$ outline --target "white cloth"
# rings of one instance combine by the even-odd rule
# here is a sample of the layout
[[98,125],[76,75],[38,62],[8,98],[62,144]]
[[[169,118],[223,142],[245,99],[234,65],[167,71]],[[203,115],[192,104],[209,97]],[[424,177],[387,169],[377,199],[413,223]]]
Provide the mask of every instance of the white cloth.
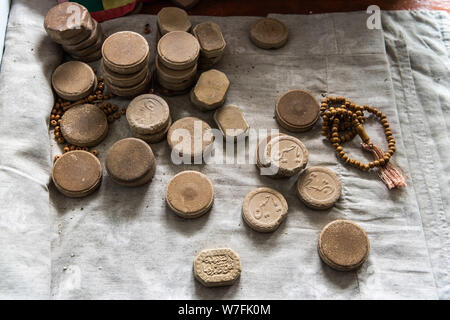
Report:
[[[221,25],[227,45],[223,60],[216,66],[229,77],[231,84],[226,103],[240,106],[252,128],[279,128],[273,116],[275,100],[287,89],[304,88],[320,99],[322,94],[345,95],[357,103],[373,105],[387,114],[398,146],[394,159],[411,177],[406,191],[389,191],[377,177],[345,166],[335,157],[332,146],[320,136],[320,122],[311,131],[295,135],[304,142],[310,153],[309,165],[324,165],[337,172],[343,183],[342,197],[334,208],[324,212],[307,209],[293,191],[296,179],[276,180],[260,176],[255,165],[172,165],[167,142],[151,145],[157,158],[156,176],[151,184],[136,188],[119,187],[105,174],[101,188],[93,195],[80,199],[69,199],[58,193],[50,181],[51,159],[61,149],[48,134],[48,116],[54,101],[49,80],[62,55],[60,49],[48,39],[42,26],[43,16],[53,4],[52,0],[41,1],[38,9],[32,0],[15,0],[12,7],[6,40],[6,49],[0,79],[0,235],[0,298],[89,299],[197,299],[299,299],[450,298],[448,216],[448,139],[449,75],[440,62],[449,63],[442,29],[434,24],[443,13],[383,13],[383,30],[367,30],[366,25],[367,13],[308,15],[273,15],[287,24],[291,35],[285,47],[271,51],[256,48],[247,37],[252,17],[191,17],[193,24],[210,19]],[[347,273],[334,271],[322,263],[317,253],[317,238],[323,226],[334,219],[351,219],[367,231],[372,246],[369,258],[359,271]],[[203,217],[190,221],[182,220],[167,208],[164,199],[165,188],[171,176],[185,169],[200,170],[211,178],[216,190],[214,208]],[[241,218],[241,204],[246,193],[258,186],[273,187],[284,194],[289,204],[288,218],[273,234],[260,234],[248,228]],[[243,270],[239,283],[227,288],[205,288],[193,279],[192,259],[202,249],[228,246],[240,254]],[[136,15],[105,22],[101,25],[108,35],[121,30],[143,31],[145,24],[150,23],[152,32],[145,36],[155,51],[156,20],[154,16]],[[197,111],[186,96],[166,97],[174,120],[193,114],[214,126],[212,114]],[[98,147],[102,164],[107,149],[117,140],[131,135],[125,117],[111,125],[110,134]],[[385,148],[382,126],[372,120],[367,129],[375,141]],[[357,158],[370,160],[370,155],[363,153],[356,140],[345,147]],[[119,107],[126,107],[129,100],[117,99]],[[417,19],[421,20],[415,31],[409,28]],[[428,37],[423,41],[420,32],[426,32]]]

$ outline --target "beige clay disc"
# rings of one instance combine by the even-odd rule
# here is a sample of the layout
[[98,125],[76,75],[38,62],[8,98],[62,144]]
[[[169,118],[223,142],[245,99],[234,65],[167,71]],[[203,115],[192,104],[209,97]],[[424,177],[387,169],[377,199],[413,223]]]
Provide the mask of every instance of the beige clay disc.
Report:
[[[44,27],[49,36],[56,42],[61,44],[74,45],[88,38],[91,34],[95,27],[94,21],[85,7],[75,2],[65,2],[52,7],[48,12],[44,20]],[[76,19],[74,19],[74,14],[78,15]]]
[[166,136],[169,129],[172,124],[172,121],[170,116],[169,115],[169,120],[166,126],[160,131],[156,132],[152,134],[142,134],[138,133],[132,129],[132,133],[134,137],[141,139],[147,142],[148,143],[158,143],[162,141]]
[[57,67],[52,75],[52,85],[57,94],[62,98],[71,101],[76,101],[84,98],[91,94],[95,88],[96,80],[95,74],[90,66],[83,62],[77,61],[69,61]]
[[207,57],[215,57],[221,54],[226,47],[226,43],[224,39],[221,31],[220,26],[215,23],[211,22],[205,22],[197,25],[193,28],[193,32],[194,36],[198,39],[201,49],[201,53]]
[[145,79],[141,82],[133,86],[127,87],[122,87],[116,86],[112,84],[107,76],[105,74],[105,82],[109,90],[114,94],[121,97],[133,97],[144,93],[148,88],[150,83],[151,76],[152,75],[148,72]]
[[233,284],[239,277],[241,273],[241,265],[239,256],[232,250],[228,248],[221,248],[217,249],[202,250],[196,257],[195,256],[193,269],[195,278],[203,285],[207,287],[227,286]]
[[98,51],[96,51],[93,53],[86,56],[76,56],[78,55],[71,54],[72,58],[87,63],[96,61],[102,58],[102,53],[100,48]]
[[202,73],[199,78],[194,88],[192,89],[190,97],[193,104],[201,110],[213,110],[223,105],[230,85],[230,81],[224,73],[215,69],[210,70]]
[[288,210],[288,205],[283,195],[277,191],[270,188],[262,187],[249,192],[245,197],[242,209],[243,220],[253,229],[260,232],[271,232],[277,229],[284,219],[286,218]]
[[250,38],[255,45],[263,49],[274,49],[282,47],[286,42],[288,38],[288,30],[284,23],[276,19],[270,18],[262,18],[253,22],[250,28]]
[[340,198],[342,188],[341,183],[337,175],[331,170],[325,167],[315,166],[307,169],[300,174],[297,184],[297,188],[298,196],[306,206],[315,209],[327,209],[333,206],[336,201]]
[[175,7],[165,7],[160,10],[157,15],[157,21],[158,27],[162,35],[164,35],[170,32],[176,31],[180,31],[189,32],[191,25],[188,15],[185,10]]
[[211,132],[211,127],[205,122],[195,117],[185,117],[174,122],[170,128],[167,135],[168,144],[174,152],[180,155],[186,155],[192,158],[203,155],[208,149],[212,147],[214,141],[214,137]]
[[293,132],[299,132],[309,130],[315,124],[319,117],[320,107],[316,99],[308,92],[301,90],[291,90],[282,94],[282,96],[277,101],[275,110],[276,118],[280,125],[286,129]]
[[105,65],[102,60],[101,64],[104,78],[108,80],[113,86],[120,87],[131,87],[135,86],[144,81],[150,71],[145,67],[135,73],[129,74],[120,74],[108,69]]
[[92,147],[98,145],[106,136],[108,132],[108,123],[106,115],[101,109],[94,105],[88,104],[84,104],[82,105],[74,106],[65,112],[61,119],[62,119],[60,127],[62,135],[67,142],[74,145],[82,147]]
[[68,53],[75,56],[84,57],[89,56],[96,53],[101,50],[103,42],[104,42],[105,38],[103,34],[99,37],[98,37],[95,43],[88,47],[80,50],[64,50]]
[[150,49],[147,40],[141,35],[137,33],[129,31],[124,31],[111,34],[104,42],[102,48],[103,61],[107,68],[114,72],[122,74],[130,74],[138,72],[148,64],[149,51]]
[[356,269],[362,265],[369,255],[370,247],[369,240],[365,231],[360,226],[353,222],[346,220],[335,220],[324,227],[319,236],[318,248],[319,254],[323,261],[331,267],[340,271],[348,271]]
[[154,174],[156,166],[156,161],[151,148],[148,144],[140,139],[134,138],[126,138],[116,142],[108,151],[105,163],[106,168],[110,176],[118,183],[127,186],[136,186],[150,181]]
[[212,206],[214,198],[214,191],[213,184],[207,176],[197,171],[184,171],[174,176],[169,182],[166,191],[166,200],[170,208],[181,217],[188,218],[196,218],[206,213]]
[[55,162],[52,171],[52,179],[55,185],[60,192],[69,197],[81,197],[89,195],[99,187],[102,177],[102,167],[100,161],[91,153],[85,151],[77,150],[65,153]]
[[63,49],[68,52],[74,52],[85,49],[94,45],[103,35],[102,29],[100,24],[96,21],[93,18],[93,22],[94,28],[89,37],[79,43],[71,45],[63,45]]
[[160,58],[160,62],[170,69],[179,70],[187,69],[196,64],[199,54],[200,47],[197,39],[192,35],[183,31],[173,31],[163,36],[159,41],[157,47],[157,51]]
[[170,111],[167,102],[161,97],[154,94],[145,94],[138,96],[131,101],[127,108],[126,117],[131,128],[134,132],[145,135],[152,134],[159,132],[167,126],[170,116]]
[[214,113],[214,119],[216,123],[224,137],[231,138],[236,138],[247,135],[246,134],[249,129],[249,126],[244,116],[242,111],[239,107],[231,105],[227,105],[220,108]]
[[281,134],[282,135],[273,136],[265,147],[263,154],[264,157],[261,163],[267,163],[268,165],[278,169],[277,174],[284,177],[290,177],[296,174],[306,167],[308,160],[308,151],[302,142],[298,139],[292,136]]
[[190,68],[183,70],[173,70],[168,68],[163,64],[159,62],[160,58],[156,57],[155,62],[155,68],[157,72],[158,78],[163,80],[163,81],[175,84],[180,84],[189,81],[195,77],[197,70],[197,64],[192,65]]

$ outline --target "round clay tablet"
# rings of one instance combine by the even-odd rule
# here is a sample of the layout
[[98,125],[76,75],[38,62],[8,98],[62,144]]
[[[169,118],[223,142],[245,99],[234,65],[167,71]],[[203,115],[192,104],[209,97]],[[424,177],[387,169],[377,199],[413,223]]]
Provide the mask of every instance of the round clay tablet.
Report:
[[153,134],[161,130],[166,127],[169,121],[170,113],[169,107],[166,101],[162,98],[153,94],[144,94],[133,99],[128,106],[126,113],[127,120],[132,130],[140,134]]
[[106,168],[110,176],[118,183],[127,186],[136,186],[141,185],[150,181],[154,174],[156,166],[155,158],[151,148],[147,143],[140,139],[134,138],[126,138],[116,142],[108,151],[105,163]]
[[108,88],[111,92],[117,96],[124,97],[133,97],[143,93],[144,92],[148,89],[150,83],[151,75],[149,72],[146,75],[145,79],[141,82],[133,86],[127,87],[121,87],[113,85],[109,80],[109,79],[106,75],[105,78],[105,82]]
[[288,38],[288,30],[286,26],[280,21],[276,19],[270,18],[262,18],[253,22],[250,29],[250,38],[255,45],[263,49],[273,49],[282,47],[286,42]]
[[260,232],[271,232],[277,229],[283,220],[286,218],[288,210],[288,205],[284,197],[277,191],[270,188],[262,187],[249,192],[245,197],[242,209],[242,215],[245,222],[253,229]]
[[239,256],[232,250],[228,248],[222,248],[218,249],[203,250],[194,258],[194,276],[201,284],[207,287],[212,287],[232,285],[239,277],[241,273],[241,265]]
[[292,136],[281,134],[280,135],[272,136],[265,147],[263,154],[264,158],[262,162],[276,169],[276,174],[283,177],[290,177],[296,174],[306,167],[308,160],[308,151],[302,142],[298,139]]
[[214,191],[213,184],[207,176],[197,171],[184,171],[177,174],[170,180],[166,190],[166,199],[167,203],[172,210],[180,216],[184,218],[196,218],[206,213],[212,206],[214,198]]
[[168,68],[163,64],[159,62],[160,58],[156,57],[155,62],[155,68],[157,72],[158,78],[164,81],[169,82],[175,84],[179,84],[188,81],[192,79],[196,76],[197,68],[197,64],[192,65],[190,68],[183,70],[173,70]]
[[281,126],[290,131],[295,132],[305,131],[311,129],[318,119],[319,118],[320,106],[316,99],[312,95],[305,91],[299,90],[291,90],[286,92],[277,100],[275,113],[277,120]]
[[52,85],[57,94],[62,98],[71,101],[76,101],[84,98],[91,94],[95,88],[96,82],[96,78],[95,74],[90,66],[83,62],[77,61],[69,61],[57,67],[53,73],[52,78]]
[[69,51],[76,52],[85,49],[94,45],[103,35],[102,29],[100,24],[95,20],[91,20],[93,21],[94,28],[89,37],[79,43],[72,45],[63,45],[63,49],[66,51],[71,52]]
[[151,134],[142,134],[138,133],[133,130],[131,130],[134,137],[141,139],[147,142],[148,143],[158,143],[162,141],[165,138],[168,131],[172,123],[171,117],[169,115],[169,120],[166,126],[161,131]]
[[322,260],[331,267],[340,271],[348,271],[356,269],[362,265],[369,255],[370,245],[367,235],[361,227],[351,221],[345,220],[335,220],[324,227],[319,236],[318,248],[319,254]]
[[173,31],[163,36],[159,41],[157,47],[158,54],[160,58],[160,62],[169,68],[176,70],[186,69],[195,64],[198,58],[200,47],[197,39],[192,35],[183,31]]
[[217,108],[223,105],[225,101],[228,90],[230,85],[230,81],[224,73],[215,69],[210,70],[202,73],[199,78],[195,86],[191,92],[190,98],[192,103],[201,110],[212,110]]
[[188,15],[185,10],[175,7],[165,7],[160,10],[157,15],[157,21],[159,29],[162,35],[166,34],[173,31],[182,31],[187,32],[190,30],[191,26]]
[[213,144],[214,140],[214,136],[212,135],[211,128],[206,122],[194,117],[185,117],[174,122],[170,128],[167,135],[168,143],[172,150],[176,152],[180,155],[190,155],[192,158],[203,155]]
[[129,74],[139,72],[148,62],[149,50],[149,46],[147,41],[144,37],[137,33],[129,31],[124,31],[111,34],[104,42],[102,48],[102,53],[105,65],[112,71],[122,74]]
[[54,164],[52,172],[52,179],[55,185],[60,192],[69,197],[82,197],[90,194],[97,189],[100,184],[102,176],[102,167],[99,160],[91,153],[79,150],[68,152],[62,155]]
[[145,80],[148,75],[150,71],[148,68],[143,68],[139,71],[135,73],[131,74],[120,74],[108,69],[102,61],[102,65],[101,63],[104,78],[112,85],[118,87],[132,87],[137,85],[141,83]]
[[82,147],[92,147],[98,145],[106,136],[108,132],[108,123],[106,115],[101,109],[94,105],[88,104],[84,104],[82,105],[74,106],[66,111],[62,117],[62,119],[60,127],[62,135],[67,142],[74,145]]
[[303,201],[304,204],[313,209],[327,209],[333,206],[336,201],[340,198],[341,192],[341,183],[337,175],[331,170],[325,167],[316,166],[314,167],[310,167],[300,174],[297,184],[297,190],[299,198]]

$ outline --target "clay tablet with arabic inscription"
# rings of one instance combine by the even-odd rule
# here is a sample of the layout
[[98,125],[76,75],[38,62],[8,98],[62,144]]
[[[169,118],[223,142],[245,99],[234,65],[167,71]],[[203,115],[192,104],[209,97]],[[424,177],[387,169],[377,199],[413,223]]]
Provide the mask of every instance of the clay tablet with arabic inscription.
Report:
[[232,250],[228,248],[222,248],[218,249],[202,250],[194,260],[194,275],[196,279],[206,287],[211,287],[232,285],[239,277],[241,273],[241,265],[239,256]]
[[298,195],[305,205],[314,209],[327,209],[333,206],[340,197],[342,188],[340,180],[336,174],[331,170],[325,167],[315,166],[307,169],[300,175],[297,184],[297,189]]
[[128,106],[126,113],[126,117],[131,129],[135,132],[144,135],[156,133],[167,127],[168,123],[169,123],[170,113],[169,107],[166,101],[162,98],[153,94],[143,94],[133,99]]
[[242,209],[242,215],[245,222],[253,229],[260,232],[271,232],[277,229],[281,223],[286,217],[288,210],[288,205],[284,197],[277,191],[266,187],[262,187],[249,192],[245,198]]

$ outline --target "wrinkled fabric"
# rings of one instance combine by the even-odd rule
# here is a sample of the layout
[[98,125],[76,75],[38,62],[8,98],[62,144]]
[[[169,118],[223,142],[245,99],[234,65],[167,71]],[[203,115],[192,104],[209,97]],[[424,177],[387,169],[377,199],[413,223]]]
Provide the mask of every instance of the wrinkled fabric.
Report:
[[[135,188],[125,188],[114,183],[105,171],[100,190],[84,199],[70,199],[61,195],[50,181],[51,163],[54,155],[62,152],[48,131],[49,114],[54,101],[49,77],[62,58],[61,50],[47,38],[42,27],[43,17],[54,1],[43,1],[37,10],[30,0],[15,0],[13,4],[5,43],[6,47],[0,79],[0,200],[0,298],[81,299],[414,299],[449,299],[448,174],[448,78],[447,16],[440,12],[386,12],[382,14],[383,30],[366,29],[366,12],[312,15],[272,15],[288,25],[290,35],[288,43],[278,51],[255,48],[247,36],[253,17],[190,17],[193,24],[209,20],[220,24],[227,43],[223,59],[216,67],[227,75],[231,83],[226,102],[241,107],[250,126],[255,129],[279,128],[274,116],[274,103],[284,91],[297,88],[308,90],[318,99],[325,95],[344,95],[356,103],[373,105],[387,115],[397,143],[395,162],[410,176],[406,190],[389,191],[375,174],[361,172],[343,165],[335,156],[332,146],[320,136],[320,121],[311,131],[295,134],[309,149],[309,166],[322,165],[334,170],[340,177],[343,187],[341,199],[328,211],[315,211],[303,206],[295,192],[296,178],[276,180],[261,176],[255,164],[172,165],[167,141],[151,145],[157,159],[157,171],[151,184]],[[317,240],[321,229],[334,219],[351,219],[367,230],[371,246],[369,258],[359,270],[346,273],[335,271],[322,263],[317,253]],[[213,181],[216,200],[211,211],[198,219],[184,221],[168,209],[164,200],[166,184],[173,175],[185,169],[200,170]],[[263,235],[250,229],[241,218],[241,205],[246,193],[259,186],[273,187],[284,194],[290,207],[287,218],[275,232]],[[230,247],[240,255],[243,270],[240,280],[231,287],[205,288],[194,279],[191,261],[200,250],[216,247]],[[104,22],[102,27],[107,35],[124,29],[142,33],[148,22],[152,33],[145,35],[152,50],[150,61],[154,61],[156,42],[156,17],[147,15],[137,15]],[[214,127],[213,112],[200,112],[191,105],[188,95],[166,98],[174,120],[189,115],[199,117]],[[117,140],[132,135],[123,116],[111,125],[109,136],[97,147],[103,165],[107,149]],[[374,142],[386,149],[383,128],[378,122],[369,120],[366,127]],[[370,162],[371,155],[363,152],[356,138],[344,146],[355,158]],[[127,107],[128,99],[114,99],[120,107]]]

